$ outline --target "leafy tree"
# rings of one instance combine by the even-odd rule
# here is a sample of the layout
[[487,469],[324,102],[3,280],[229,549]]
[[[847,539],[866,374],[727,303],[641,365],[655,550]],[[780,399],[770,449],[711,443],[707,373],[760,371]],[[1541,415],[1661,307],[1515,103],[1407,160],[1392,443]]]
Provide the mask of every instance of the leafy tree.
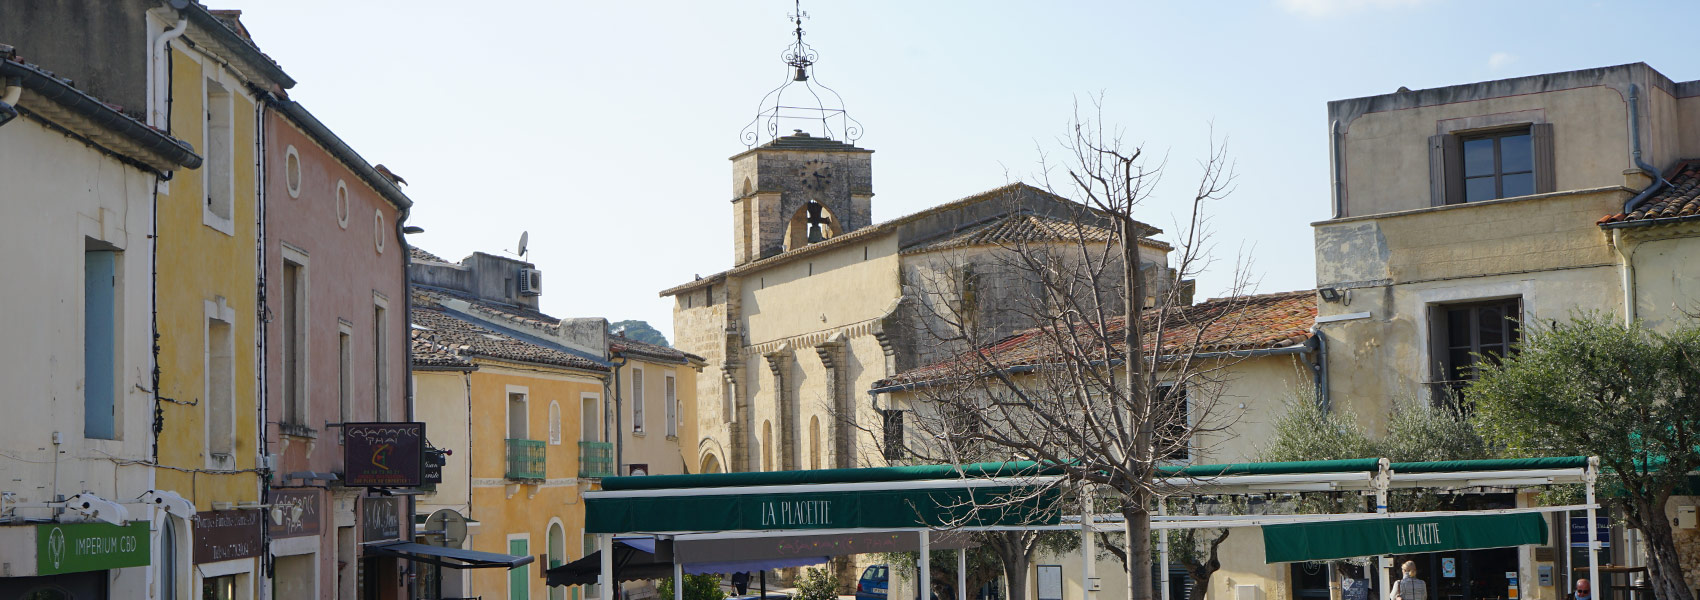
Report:
[[1626,327],[1591,314],[1550,326],[1530,337],[1513,357],[1483,366],[1475,382],[1465,390],[1465,400],[1473,405],[1479,426],[1488,436],[1512,452],[1527,455],[1595,455],[1619,485],[1620,492],[1607,500],[1620,506],[1629,526],[1644,532],[1648,544],[1650,581],[1659,600],[1694,600],[1684,578],[1670,522],[1665,518],[1668,501],[1700,463],[1700,324],[1688,323],[1669,333],[1654,332],[1637,323]]
[[798,585],[798,595],[801,600],[837,600],[840,584],[829,569],[809,567]]
[[[727,597],[721,586],[721,577],[713,574],[704,574],[696,575],[688,574],[684,576],[685,584],[683,596],[685,600],[723,600]],[[657,587],[658,598],[669,599],[674,598],[673,581],[671,577],[661,579]]]

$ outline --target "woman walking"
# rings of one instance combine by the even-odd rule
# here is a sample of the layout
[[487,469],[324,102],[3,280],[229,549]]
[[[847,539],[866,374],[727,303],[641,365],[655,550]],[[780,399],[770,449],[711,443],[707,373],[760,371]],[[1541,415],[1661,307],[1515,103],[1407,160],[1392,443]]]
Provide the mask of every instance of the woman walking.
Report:
[[1396,582],[1389,596],[1389,600],[1429,600],[1425,582],[1417,577],[1417,567],[1414,561],[1406,561],[1402,566],[1403,578]]

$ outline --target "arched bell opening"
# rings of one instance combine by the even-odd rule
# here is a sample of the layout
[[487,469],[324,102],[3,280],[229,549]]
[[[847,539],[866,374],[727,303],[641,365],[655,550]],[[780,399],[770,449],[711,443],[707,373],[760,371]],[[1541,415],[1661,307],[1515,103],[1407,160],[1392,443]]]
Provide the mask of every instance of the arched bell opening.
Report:
[[843,230],[839,219],[824,204],[811,200],[798,209],[791,217],[787,226],[784,250],[789,251],[810,244],[826,240],[841,234]]

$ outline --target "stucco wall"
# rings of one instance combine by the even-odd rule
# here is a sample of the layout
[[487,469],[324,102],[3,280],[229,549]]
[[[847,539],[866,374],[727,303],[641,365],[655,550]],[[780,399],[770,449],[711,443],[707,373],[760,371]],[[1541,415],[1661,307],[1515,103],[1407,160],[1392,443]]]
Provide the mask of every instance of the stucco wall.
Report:
[[1634,316],[1656,330],[1669,330],[1680,324],[1693,324],[1693,315],[1700,314],[1700,260],[1700,231],[1689,231],[1686,237],[1653,240],[1625,245],[1633,258],[1636,311]]
[[443,508],[465,511],[470,501],[470,473],[468,461],[472,455],[470,444],[471,418],[469,388],[470,373],[465,371],[415,370],[413,374],[415,398],[414,419],[427,423],[427,432],[434,446],[454,451],[443,468],[443,481],[436,486],[435,492],[417,497],[416,513],[427,514]]
[[[128,166],[26,116],[9,123],[0,135],[0,180],[5,182],[0,198],[0,250],[7,258],[7,290],[0,294],[0,331],[16,343],[0,345],[0,380],[7,381],[7,410],[18,418],[0,419],[0,450],[6,454],[0,491],[15,493],[17,502],[34,503],[87,490],[105,498],[125,503],[153,486],[152,470],[142,466],[120,468],[107,457],[134,460],[151,459],[152,425],[151,281],[153,176]],[[84,439],[84,267],[86,240],[112,245],[118,252],[115,297],[115,440]],[[20,509],[21,516],[48,517],[48,512]],[[63,437],[58,456],[52,438],[57,433]]]
[[[207,193],[202,170],[180,172],[158,196],[158,318],[160,337],[160,395],[179,401],[162,403],[163,430],[159,435],[159,459],[162,464],[195,469],[208,468],[206,406],[205,334],[208,320],[205,302],[221,302],[233,319],[234,353],[234,469],[253,469],[259,452],[256,357],[256,256],[255,103],[237,86],[232,86],[233,170],[232,233],[227,234],[202,223]],[[174,45],[172,55],[171,135],[189,142],[202,155],[207,151],[204,83],[215,63]],[[200,510],[210,510],[212,501],[256,501],[259,479],[251,472],[200,475],[163,469],[158,474],[159,486],[192,499]]]
[[870,240],[865,244],[848,246],[743,275],[741,309],[747,345],[755,345],[877,318],[893,308],[893,302],[900,294],[895,236],[885,235]]
[[1217,430],[1200,432],[1193,445],[1197,454],[1192,463],[1207,464],[1255,461],[1273,433],[1275,421],[1287,410],[1289,401],[1313,402],[1314,386],[1310,364],[1316,359],[1312,354],[1244,358],[1203,365],[1200,369],[1211,369],[1219,364],[1223,369],[1207,374],[1213,383],[1200,385],[1198,390],[1188,390],[1195,420],[1202,428]]
[[[696,454],[698,419],[696,370],[687,365],[645,361],[633,357],[621,373],[622,401],[621,405],[624,447],[620,475],[630,474],[624,465],[639,464],[648,465],[650,475],[697,473],[700,466]],[[674,377],[679,408],[675,435],[669,436],[666,431],[665,380],[669,376]],[[640,370],[644,379],[645,427],[641,433],[634,430],[634,374]]]

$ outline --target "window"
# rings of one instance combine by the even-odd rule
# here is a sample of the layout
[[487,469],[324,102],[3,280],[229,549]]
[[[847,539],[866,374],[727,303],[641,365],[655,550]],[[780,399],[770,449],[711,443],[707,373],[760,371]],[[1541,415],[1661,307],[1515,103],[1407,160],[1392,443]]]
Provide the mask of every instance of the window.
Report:
[[286,190],[291,198],[298,198],[301,190],[302,178],[301,164],[297,148],[291,144],[286,147],[285,173]]
[[[565,564],[567,560],[564,529],[559,522],[549,524],[547,536],[548,565],[544,568],[551,569]],[[567,590],[565,586],[550,586],[548,592],[550,600],[566,600],[566,594]]]
[[1515,197],[1555,191],[1552,126],[1546,123],[1524,124],[1511,127],[1432,136],[1430,140],[1431,205],[1457,204]]
[[518,392],[510,390],[508,394],[508,439],[528,439],[527,396],[525,392]]
[[883,439],[882,450],[885,459],[889,461],[897,460],[903,457],[905,451],[903,426],[904,422],[903,411],[897,410],[880,410],[883,426]]
[[631,375],[633,431],[641,434],[644,430],[644,388],[643,369],[633,368]]
[[672,375],[665,375],[664,380],[664,397],[666,417],[666,436],[671,437],[677,437],[680,413],[676,395],[676,378]]
[[205,165],[202,171],[206,197],[203,218],[203,223],[227,234],[234,234],[233,213],[235,184],[234,167],[235,162],[234,113],[233,96],[228,89],[215,80],[207,79],[205,83],[205,106],[206,114],[205,141],[203,148],[205,155]]
[[593,442],[601,440],[598,433],[601,420],[600,401],[599,397],[592,395],[581,396],[581,423],[580,442]]
[[552,401],[549,407],[548,415],[549,437],[549,443],[552,445],[560,445],[562,441],[561,409],[559,403]]
[[307,343],[306,303],[307,285],[304,265],[286,258],[283,262],[280,296],[282,329],[282,380],[284,423],[300,427],[308,427],[307,400],[307,360],[305,354]]
[[1532,137],[1526,128],[1514,131],[1461,138],[1465,202],[1472,202],[1535,194]]
[[[345,321],[339,320],[338,353],[339,396],[340,420],[345,423],[358,420],[354,412],[352,374],[352,343],[353,325]],[[342,437],[338,436],[339,442]]]
[[109,250],[86,250],[85,254],[83,367],[84,383],[84,437],[95,439],[116,439],[117,358],[116,353],[117,343],[117,253]]
[[1186,387],[1174,384],[1158,385],[1157,390],[1159,403],[1157,435],[1155,440],[1154,455],[1169,461],[1184,461],[1190,459],[1190,438],[1191,422],[1190,407]]
[[1463,389],[1476,375],[1476,366],[1481,360],[1495,361],[1512,353],[1520,336],[1521,298],[1512,298],[1464,304],[1435,305],[1430,307],[1431,358],[1433,362],[1434,396],[1435,401],[1461,402]]
[[382,254],[386,248],[386,244],[389,233],[386,227],[384,213],[381,208],[375,211],[374,224],[374,242],[377,253]]
[[205,303],[207,316],[205,334],[205,379],[202,400],[206,405],[206,438],[210,464],[219,468],[234,467],[235,445],[235,368],[234,311],[222,297]]
[[342,229],[347,229],[350,215],[350,203],[348,195],[348,189],[345,181],[339,179],[337,183],[335,203],[335,212],[339,227]]
[[373,314],[373,345],[374,349],[373,360],[374,388],[375,395],[373,400],[375,404],[374,416],[377,421],[384,421],[388,419],[387,402],[388,385],[387,316],[387,301],[380,296],[375,298]]

